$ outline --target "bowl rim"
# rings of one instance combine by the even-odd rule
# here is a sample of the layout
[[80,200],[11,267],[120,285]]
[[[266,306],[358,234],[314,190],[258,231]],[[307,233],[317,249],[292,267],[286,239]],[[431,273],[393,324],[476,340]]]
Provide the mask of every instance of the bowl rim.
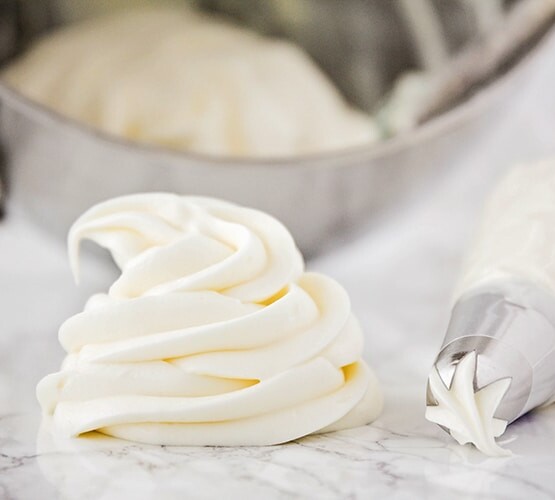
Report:
[[402,153],[417,143],[432,139],[445,132],[461,126],[494,101],[499,89],[507,88],[524,72],[524,68],[532,63],[535,55],[555,37],[555,26],[552,26],[516,61],[495,78],[478,87],[469,97],[445,111],[410,130],[381,141],[325,151],[285,157],[252,157],[212,155],[170,148],[166,146],[137,141],[106,132],[91,125],[65,115],[24,95],[0,77],[0,115],[3,106],[9,106],[42,123],[95,139],[114,147],[127,149],[150,157],[185,161],[184,164],[193,162],[212,167],[231,168],[235,167],[278,168],[317,168],[342,167],[342,161],[347,163],[354,158],[368,162]]

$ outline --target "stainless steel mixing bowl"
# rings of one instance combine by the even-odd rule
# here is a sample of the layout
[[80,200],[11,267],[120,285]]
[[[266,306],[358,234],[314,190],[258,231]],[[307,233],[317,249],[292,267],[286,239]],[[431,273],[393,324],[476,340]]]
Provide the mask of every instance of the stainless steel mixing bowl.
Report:
[[[301,249],[309,256],[321,251],[349,229],[361,227],[411,189],[417,189],[448,165],[461,144],[469,145],[489,131],[508,111],[509,103],[523,87],[534,55],[544,47],[542,42],[526,40],[525,55],[503,69],[503,73],[460,103],[422,125],[412,132],[373,146],[365,146],[326,154],[280,160],[211,158],[142,145],[106,135],[63,117],[25,98],[12,89],[0,83],[0,135],[8,167],[8,183],[13,201],[27,208],[42,225],[64,236],[70,224],[79,214],[93,204],[109,197],[135,192],[164,191],[219,197],[264,210],[276,216],[290,228]],[[324,61],[329,33],[317,28],[329,27],[333,16],[325,9],[334,3],[320,0],[319,9],[309,0],[298,1],[322,15],[314,17],[312,28],[290,30],[288,34],[306,47],[354,102],[368,110],[404,67],[419,66],[408,36],[385,36],[383,44],[362,40],[360,21],[345,5],[379,6],[380,20],[386,22],[394,35],[399,31],[400,21],[383,6],[389,2],[341,2],[346,18],[336,19],[340,51]],[[453,51],[474,34],[477,28],[461,25],[446,30]],[[360,64],[352,62],[365,53],[369,65],[357,73]],[[357,30],[357,46],[343,37]],[[274,33],[278,31],[267,19],[263,31]],[[393,64],[386,64],[388,54],[400,54]],[[372,64],[382,64],[384,71],[370,72]],[[370,88],[363,87],[372,78],[380,80]],[[225,3],[212,1],[209,8]],[[226,2],[228,8],[239,2]]]

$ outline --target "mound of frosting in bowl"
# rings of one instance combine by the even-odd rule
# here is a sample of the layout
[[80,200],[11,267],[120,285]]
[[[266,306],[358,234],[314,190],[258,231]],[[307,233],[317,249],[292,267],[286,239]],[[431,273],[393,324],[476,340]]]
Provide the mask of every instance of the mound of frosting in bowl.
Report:
[[106,434],[140,442],[175,445],[266,445],[284,442],[309,434],[368,424],[381,412],[382,398],[376,378],[362,358],[363,334],[351,311],[349,299],[344,289],[328,276],[304,272],[304,262],[285,226],[267,214],[214,199],[156,193],[125,196],[96,205],[79,218],[71,229],[68,238],[71,266],[77,278],[80,240],[89,239],[108,249],[122,272],[106,294],[92,295],[82,312],[68,319],[60,328],[59,339],[67,354],[60,371],[43,378],[36,390],[42,408],[62,435],[73,436],[95,430]]
[[378,138],[377,129],[371,117],[348,106],[330,81],[300,48],[286,41],[267,38],[246,29],[187,8],[158,7],[130,10],[70,25],[46,36],[4,72],[2,79],[26,96],[67,116],[112,134],[129,139],[176,149],[222,156],[279,157],[332,150],[372,142]]

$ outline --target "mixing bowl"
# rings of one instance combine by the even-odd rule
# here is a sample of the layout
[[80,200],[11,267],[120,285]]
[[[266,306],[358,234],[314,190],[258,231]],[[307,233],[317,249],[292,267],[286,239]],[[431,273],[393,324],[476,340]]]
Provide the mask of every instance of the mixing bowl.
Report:
[[[14,203],[24,206],[40,224],[60,235],[65,235],[71,222],[92,204],[110,197],[134,192],[161,191],[214,196],[265,210],[279,218],[290,228],[300,247],[306,254],[313,255],[330,245],[350,229],[362,227],[412,189],[418,189],[445,168],[462,145],[468,145],[491,130],[493,124],[504,116],[511,101],[524,86],[534,58],[552,35],[543,23],[535,35],[519,41],[517,55],[502,62],[494,76],[459,92],[459,99],[413,130],[379,143],[324,154],[282,159],[234,159],[203,156],[135,143],[108,135],[66,118],[27,99],[8,86],[0,84],[0,135],[6,160],[9,191]],[[371,1],[298,0],[294,1],[255,1],[199,2],[203,8],[220,11],[263,32],[291,38],[304,47],[330,76],[351,102],[368,111],[376,109],[384,95],[403,70],[421,68],[432,69],[480,35],[483,24],[465,14],[466,1],[452,1],[450,10],[445,8],[445,2],[428,2],[436,11],[435,20],[441,23],[445,46],[439,51],[414,51],[415,27],[405,21],[395,2]],[[57,9],[45,2],[28,3],[24,9],[17,0],[11,13],[20,31],[12,30],[12,56],[38,34],[54,25],[69,22],[84,14],[78,9]],[[25,21],[30,4],[40,5],[40,12],[33,12],[33,23]],[[408,5],[427,4],[420,0]]]

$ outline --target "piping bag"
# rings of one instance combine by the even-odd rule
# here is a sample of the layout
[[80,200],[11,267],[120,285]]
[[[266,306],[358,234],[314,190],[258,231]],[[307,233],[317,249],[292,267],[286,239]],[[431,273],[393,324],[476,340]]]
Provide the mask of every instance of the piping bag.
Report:
[[496,188],[486,206],[482,225],[457,291],[447,332],[428,379],[426,418],[438,424],[461,444],[472,443],[483,453],[493,456],[511,455],[510,451],[502,448],[494,439],[504,433],[507,425],[535,408],[555,402],[555,160],[532,165],[516,167]]

